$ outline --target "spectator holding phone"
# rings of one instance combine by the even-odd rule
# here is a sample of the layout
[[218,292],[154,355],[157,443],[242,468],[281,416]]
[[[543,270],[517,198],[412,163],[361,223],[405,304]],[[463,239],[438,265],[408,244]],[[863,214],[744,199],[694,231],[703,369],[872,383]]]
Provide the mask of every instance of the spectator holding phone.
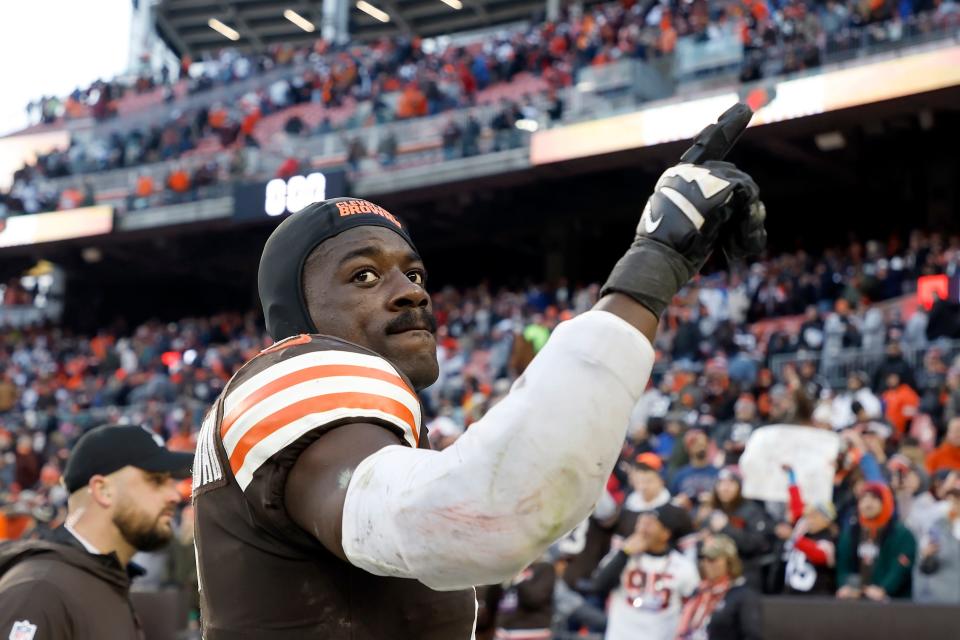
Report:
[[956,605],[960,604],[960,487],[954,486],[947,490],[946,497],[947,512],[933,524],[921,541],[917,563],[914,570],[914,581],[913,598],[915,602],[927,604],[945,604]]

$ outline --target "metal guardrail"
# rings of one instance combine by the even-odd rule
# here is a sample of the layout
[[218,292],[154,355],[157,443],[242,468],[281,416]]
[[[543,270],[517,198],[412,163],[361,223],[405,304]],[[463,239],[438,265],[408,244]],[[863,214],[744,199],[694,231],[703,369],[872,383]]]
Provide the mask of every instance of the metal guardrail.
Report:
[[193,194],[186,194],[179,200],[151,206],[142,210],[129,210],[117,217],[116,231],[132,231],[163,226],[204,222],[230,217],[234,211],[234,198],[231,192],[233,185],[225,184],[200,190]]
[[[859,371],[870,373],[883,361],[885,355],[883,349],[871,350],[855,348],[839,350],[833,353],[815,352],[800,352],[771,356],[771,369],[777,378],[782,378],[785,369],[789,366],[799,367],[802,363],[811,362],[816,363],[819,376],[833,388],[845,388],[847,377],[852,373]],[[917,372],[923,368],[923,359],[931,348],[939,349],[946,363],[960,355],[960,340],[940,340],[921,347],[908,347],[903,349],[904,358]]]
[[960,37],[960,10],[952,13],[927,12],[887,22],[864,25],[860,27],[846,30],[828,37],[823,49],[824,64],[835,62],[854,57],[864,57],[883,52],[951,37]]
[[524,140],[520,147],[513,149],[496,152],[482,153],[476,156],[455,158],[438,163],[426,163],[418,166],[387,171],[379,171],[362,174],[353,182],[355,195],[364,197],[396,192],[451,182],[475,179],[504,173],[521,171],[530,167],[529,150],[529,140]]
[[[296,153],[307,153],[316,157],[332,156],[346,153],[348,141],[359,137],[370,154],[374,154],[381,139],[392,133],[401,145],[411,145],[431,141],[439,141],[444,127],[449,120],[453,120],[462,126],[468,114],[472,113],[485,128],[493,117],[501,108],[499,104],[484,104],[415,119],[393,121],[372,126],[345,130],[304,138],[287,137],[285,143]],[[541,102],[538,107],[545,107]]]
[[[960,43],[960,12],[942,16],[936,24],[928,12],[904,21],[895,38],[880,38],[877,31],[890,23],[881,23],[844,31],[844,38],[830,40],[820,51],[820,65],[788,74],[782,64],[788,49],[783,41],[777,42],[763,52],[762,79],[743,84],[738,78],[740,69],[721,60],[712,68],[702,68],[675,84],[670,95],[648,95],[641,91],[619,93],[612,99],[572,87],[561,92],[567,105],[573,105],[565,113],[562,125],[632,112],[654,100],[677,103],[707,94],[729,90],[735,85],[744,95],[754,88],[766,88],[773,79],[790,79],[818,75],[860,64],[862,58],[888,55],[892,57],[908,55],[939,43],[944,45]],[[646,64],[658,69],[663,76],[670,76],[675,72],[676,54],[651,58]]]
[[733,69],[738,71],[744,59],[744,47],[738,33],[733,27],[724,29],[719,36],[702,42],[692,35],[678,39],[676,46],[673,73],[674,77],[682,79],[697,73],[715,70]]

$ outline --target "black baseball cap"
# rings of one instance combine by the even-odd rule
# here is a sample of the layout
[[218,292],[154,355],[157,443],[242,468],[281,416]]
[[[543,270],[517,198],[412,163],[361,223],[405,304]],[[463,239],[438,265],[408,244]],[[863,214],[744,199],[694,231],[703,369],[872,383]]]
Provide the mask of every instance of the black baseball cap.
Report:
[[665,504],[657,507],[649,512],[656,517],[663,526],[670,531],[671,535],[670,541],[673,545],[679,539],[689,535],[693,530],[692,520],[686,510],[671,504]]
[[89,431],[78,440],[69,457],[63,476],[64,485],[70,493],[84,487],[93,475],[106,475],[117,471],[126,466],[132,466],[150,472],[166,472],[177,478],[189,477],[194,454],[179,452],[173,452],[165,448],[162,438],[144,427],[136,426],[100,426]]

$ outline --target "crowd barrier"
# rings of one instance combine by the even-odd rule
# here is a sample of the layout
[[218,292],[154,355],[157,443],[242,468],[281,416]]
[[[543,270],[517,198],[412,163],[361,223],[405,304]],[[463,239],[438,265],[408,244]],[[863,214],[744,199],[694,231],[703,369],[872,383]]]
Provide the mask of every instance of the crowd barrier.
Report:
[[879,603],[830,599],[779,596],[763,599],[763,620],[764,638],[770,640],[850,640],[854,639],[887,640],[946,640],[960,636],[960,606],[921,605],[910,602]]
[[[861,601],[847,601],[825,598],[775,596],[763,598],[763,640],[847,640],[865,638],[872,640],[947,640],[960,637],[960,606],[922,605],[909,602],[876,603]],[[186,615],[177,590],[170,590],[156,593],[133,593],[134,604],[145,630],[147,640],[178,640],[177,633],[186,624]],[[577,635],[577,640],[582,640],[583,636]]]

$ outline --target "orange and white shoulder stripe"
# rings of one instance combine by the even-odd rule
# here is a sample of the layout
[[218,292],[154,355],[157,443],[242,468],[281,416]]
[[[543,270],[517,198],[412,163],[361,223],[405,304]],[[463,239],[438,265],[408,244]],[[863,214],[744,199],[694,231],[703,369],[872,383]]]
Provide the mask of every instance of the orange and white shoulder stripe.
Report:
[[401,432],[406,443],[415,448],[418,444],[422,418],[419,402],[415,394],[391,365],[380,357],[344,351],[320,351],[303,354],[275,364],[256,374],[225,396],[220,434],[231,468],[242,489],[246,488],[256,471],[264,462],[313,429],[346,418],[373,418],[396,426]]

